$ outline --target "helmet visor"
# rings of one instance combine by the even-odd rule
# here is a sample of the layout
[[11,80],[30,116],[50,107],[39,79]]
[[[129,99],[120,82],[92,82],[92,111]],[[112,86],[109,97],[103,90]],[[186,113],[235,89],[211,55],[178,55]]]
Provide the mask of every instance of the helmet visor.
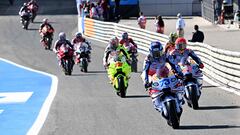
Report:
[[153,58],[159,58],[163,55],[163,51],[162,51],[156,50],[158,51],[153,51],[152,54]]
[[186,48],[186,44],[182,43],[180,43],[176,45],[176,49],[179,50],[185,50]]

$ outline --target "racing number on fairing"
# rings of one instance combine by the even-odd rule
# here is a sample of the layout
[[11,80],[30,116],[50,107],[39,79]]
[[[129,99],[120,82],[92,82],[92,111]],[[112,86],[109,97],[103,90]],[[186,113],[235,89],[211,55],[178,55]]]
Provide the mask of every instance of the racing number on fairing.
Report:
[[161,87],[169,85],[170,83],[169,79],[163,79],[160,83],[160,85]]

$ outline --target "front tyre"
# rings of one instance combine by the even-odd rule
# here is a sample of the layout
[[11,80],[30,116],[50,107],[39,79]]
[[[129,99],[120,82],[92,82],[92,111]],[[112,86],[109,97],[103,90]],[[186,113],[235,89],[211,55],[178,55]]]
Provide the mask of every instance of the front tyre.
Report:
[[194,109],[198,109],[199,107],[198,101],[197,88],[196,86],[192,86],[190,87],[189,88],[189,93],[191,93],[190,96],[191,96],[190,99],[191,97],[192,107]]
[[179,120],[176,109],[176,104],[174,100],[170,100],[172,101],[166,102],[166,107],[168,114],[168,121],[169,125],[171,125],[173,129],[178,129],[179,127]]
[[124,78],[125,77],[122,76],[118,77],[118,86],[120,97],[125,98],[126,96],[126,94],[124,82]]
[[87,70],[88,64],[86,59],[85,58],[82,62],[82,66],[83,72],[88,72],[88,68]]

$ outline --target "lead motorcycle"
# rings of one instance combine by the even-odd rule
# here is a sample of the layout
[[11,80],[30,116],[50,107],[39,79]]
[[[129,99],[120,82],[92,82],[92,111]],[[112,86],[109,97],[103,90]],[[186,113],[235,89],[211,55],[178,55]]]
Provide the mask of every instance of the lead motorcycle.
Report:
[[38,8],[35,4],[32,4],[27,7],[30,11],[32,15],[31,20],[31,22],[33,22],[37,14]]
[[172,127],[174,129],[178,129],[180,124],[180,119],[182,112],[182,103],[179,101],[184,97],[182,97],[184,92],[183,87],[181,80],[177,79],[178,78],[174,75],[164,76],[166,77],[161,78],[157,77],[156,74],[152,77],[152,84],[150,88],[149,89],[149,94],[152,99],[152,101],[156,110],[160,112],[163,117],[167,120],[168,125]]
[[201,93],[203,76],[202,71],[201,71],[196,63],[192,61],[188,62],[190,63],[184,65],[180,65],[181,68],[184,75],[183,83],[185,88],[185,95],[184,97],[186,98],[188,106],[193,108],[194,109],[198,109],[199,107],[199,103],[198,103]]
[[61,45],[57,54],[57,55],[60,60],[62,68],[66,76],[67,75],[71,75],[72,74],[73,64],[74,66],[73,57],[73,52],[74,52],[68,45],[64,44],[62,45]]
[[119,55],[120,52],[116,51],[114,56],[110,59],[108,69],[107,68],[108,74],[112,80],[112,84],[117,94],[118,95],[123,98],[127,96],[126,95],[128,85],[129,77],[128,77],[131,72],[131,68],[129,64],[126,60],[125,57]]
[[78,65],[79,63],[80,68],[82,72],[88,72],[88,60],[90,52],[88,45],[86,42],[81,42],[75,45],[75,56],[76,60],[75,60]]

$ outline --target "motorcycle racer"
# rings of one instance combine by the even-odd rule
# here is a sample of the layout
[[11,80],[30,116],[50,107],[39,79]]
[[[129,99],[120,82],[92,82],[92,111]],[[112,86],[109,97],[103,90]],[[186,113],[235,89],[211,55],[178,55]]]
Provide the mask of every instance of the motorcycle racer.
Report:
[[182,74],[180,70],[177,70],[177,69],[173,63],[169,61],[169,60],[165,53],[164,53],[162,44],[158,41],[153,41],[155,42],[151,42],[149,49],[149,54],[145,57],[144,64],[144,68],[142,74],[142,80],[143,78],[145,88],[147,88],[151,86],[151,82],[149,78],[150,77],[154,75],[155,73],[160,74],[159,72],[163,71],[161,69],[165,67],[166,63],[169,63],[173,71],[179,75],[177,76],[182,76]]
[[[42,24],[40,25],[39,32],[41,36],[41,38],[40,42],[45,42],[46,37],[50,37],[51,41],[53,38],[54,29],[50,23],[49,23],[47,18],[44,18]],[[46,27],[46,29],[43,28]]]
[[87,48],[88,50],[87,55],[88,53],[88,58],[87,56],[88,62],[91,62],[91,54],[90,56],[92,48],[89,42],[83,37],[81,32],[77,32],[76,34],[75,32],[75,36],[72,40],[72,44],[74,47],[76,51],[76,45],[79,43],[85,42],[88,46]]
[[165,46],[165,53],[168,54],[172,51],[175,50],[175,42],[178,37],[177,33],[173,32],[172,31],[169,35],[169,39]]
[[[56,53],[58,53],[59,50],[62,45],[67,45],[67,46],[69,49],[69,53],[68,53],[72,59],[71,59],[73,64],[74,64],[73,55],[73,49],[74,51],[73,46],[70,41],[66,39],[66,34],[64,32],[60,32],[59,34],[59,38],[55,43],[53,52],[54,51]],[[59,66],[61,66],[62,68],[61,60],[58,56]]]
[[[129,54],[127,52],[124,47],[119,45],[119,41],[117,37],[112,37],[109,42],[108,46],[106,47],[103,59],[103,64],[106,69],[108,68],[109,64],[109,60],[110,60],[112,56],[116,55],[116,53],[120,53],[121,57],[122,55],[121,59],[122,58],[124,57],[129,65],[131,63],[131,62]],[[130,78],[129,75],[131,71],[131,67],[129,66],[129,70],[128,70],[129,72],[125,74],[129,77],[127,78]],[[109,83],[111,83],[113,79],[113,75],[111,74],[109,74],[109,78],[111,82]]]
[[178,37],[176,41],[175,42],[175,50],[171,53],[170,53],[168,57],[171,61],[173,63],[177,65],[180,64],[186,65],[184,64],[189,64],[188,60],[189,56],[198,64],[199,68],[204,68],[204,65],[199,57],[195,54],[193,50],[186,48],[187,42],[185,38],[181,37],[179,39]]

